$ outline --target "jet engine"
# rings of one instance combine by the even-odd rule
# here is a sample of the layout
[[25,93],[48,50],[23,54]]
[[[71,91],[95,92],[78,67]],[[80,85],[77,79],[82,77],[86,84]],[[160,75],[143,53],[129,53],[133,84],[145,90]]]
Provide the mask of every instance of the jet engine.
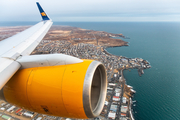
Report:
[[1,97],[8,102],[17,106],[24,108],[28,110],[50,115],[57,116],[73,118],[92,118],[98,116],[101,112],[103,108],[106,95],[107,83],[106,75],[106,71],[104,65],[100,62],[93,60],[82,60],[71,56],[60,54],[55,54],[51,55],[37,55],[25,56],[16,60],[21,64],[21,68],[8,82],[1,91]]

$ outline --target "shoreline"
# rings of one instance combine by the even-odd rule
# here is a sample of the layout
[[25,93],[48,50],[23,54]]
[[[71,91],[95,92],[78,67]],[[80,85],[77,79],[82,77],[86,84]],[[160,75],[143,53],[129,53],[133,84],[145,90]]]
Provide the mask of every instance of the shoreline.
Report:
[[133,115],[132,112],[131,105],[132,107],[132,99],[130,97],[130,105],[129,106],[131,119],[134,120],[135,120]]
[[[128,58],[124,56],[113,55],[106,50],[106,48],[115,47],[129,46],[128,42],[122,41],[120,38],[118,42],[122,42],[118,44],[118,45],[112,42],[109,44],[99,44],[95,42],[99,42],[104,40],[99,38],[99,41],[92,42],[90,41],[94,41],[94,36],[90,36],[93,34],[94,35],[95,34],[100,36],[104,36],[105,40],[106,40],[110,39],[108,37],[112,35],[119,35],[117,34],[110,33],[99,31],[87,30],[79,29],[81,28],[69,27],[60,27],[61,29],[59,30],[58,26],[54,26],[51,30],[32,53],[33,54],[47,54],[60,53],[74,56],[82,59],[86,59],[89,57],[100,61],[103,59],[102,58],[106,57],[109,59],[104,59],[103,64],[105,63],[110,74],[107,77],[111,79],[112,78],[111,76],[115,73],[112,71],[117,71],[115,72],[121,71],[121,75],[124,81],[123,82],[123,86],[125,86],[126,90],[123,90],[122,95],[122,97],[125,93],[128,100],[127,106],[128,108],[128,112],[130,115],[131,120],[134,120],[131,109],[132,103],[132,98],[134,93],[135,93],[131,86],[127,85],[123,74],[123,70],[136,69],[148,69],[147,65],[151,64],[145,60],[141,59],[143,58]],[[77,50],[79,49],[79,48],[86,51],[86,54],[82,55],[82,53],[79,54]],[[16,30],[15,30],[13,34],[18,30],[20,31],[24,29],[18,29]],[[85,36],[90,35],[88,37],[84,38],[82,37]],[[99,37],[97,35],[95,39]],[[88,48],[90,50],[88,50],[84,48]],[[117,40],[117,39],[112,38],[112,39]],[[12,34],[8,35],[8,36],[12,35]],[[121,37],[124,35],[120,35]],[[128,117],[129,115],[125,116]],[[62,40],[59,39],[62,38]],[[120,117],[122,117],[121,114]]]
[[[130,86],[126,84],[126,79],[124,78],[123,71],[125,70],[129,70],[125,68],[126,69],[122,69],[121,71],[121,75],[125,82],[124,85],[128,87],[128,89],[129,87],[131,92],[129,93],[133,95],[134,94],[137,92],[134,90],[132,90],[134,89]],[[128,109],[129,107],[129,112],[131,120],[135,120],[133,115],[132,112],[132,108],[131,107],[133,104],[132,100],[133,96],[131,96],[129,99],[129,104]],[[112,56],[120,57],[120,56],[109,53],[106,49],[108,47],[103,47],[103,51],[104,53],[109,55]],[[134,68],[131,69],[138,69],[138,73],[140,77],[143,73],[144,75],[144,72],[140,74],[139,71],[142,69],[142,72],[144,68],[139,68],[134,67]],[[124,58],[128,59],[132,59],[130,58],[128,58],[124,57]],[[148,61],[146,62],[149,64],[150,64]],[[120,45],[119,47],[121,47]],[[122,55],[121,57],[123,57]]]
[[[100,46],[103,47],[103,52],[104,52],[109,55],[119,57],[128,58],[124,56],[120,56],[112,54],[106,50],[106,48],[110,48],[112,47],[108,47]],[[123,47],[121,46],[115,46],[118,47]]]
[[[133,96],[132,95],[129,99],[129,107],[128,105],[129,109],[129,112],[131,120],[135,120],[133,115],[132,112],[132,108],[131,107],[133,104],[132,100]],[[126,85],[131,88],[131,89],[133,93],[134,94],[137,92],[133,90],[132,87],[126,84],[126,79],[124,77],[123,73],[124,69],[122,70],[121,71],[121,75],[122,77],[125,81],[125,85]]]

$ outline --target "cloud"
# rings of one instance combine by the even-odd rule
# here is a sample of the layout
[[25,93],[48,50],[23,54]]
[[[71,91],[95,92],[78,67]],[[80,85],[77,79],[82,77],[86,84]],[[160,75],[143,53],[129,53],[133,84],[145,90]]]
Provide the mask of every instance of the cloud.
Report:
[[[71,18],[75,18],[73,19],[77,21],[83,21],[81,20],[88,21],[95,21],[96,19],[99,21],[102,19],[103,22],[105,17],[107,19],[105,20],[115,21],[115,20],[119,21],[131,18],[131,20],[138,21],[139,18],[139,21],[144,20],[149,20],[153,19],[153,22],[157,17],[157,20],[160,20],[166,18],[173,21],[180,21],[179,14],[180,16],[180,1],[178,0],[39,0],[40,3],[45,10],[51,18],[55,21],[73,21],[69,19]],[[0,3],[0,15],[1,21],[38,21],[40,18],[35,2],[37,1],[33,0],[1,0]],[[114,18],[119,18],[118,20]],[[167,17],[171,16],[171,18]]]

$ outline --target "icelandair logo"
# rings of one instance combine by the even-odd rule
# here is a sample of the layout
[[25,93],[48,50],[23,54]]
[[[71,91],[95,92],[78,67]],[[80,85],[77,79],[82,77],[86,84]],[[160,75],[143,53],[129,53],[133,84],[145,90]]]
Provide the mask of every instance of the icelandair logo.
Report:
[[45,12],[42,12],[41,14],[42,16],[46,16]]

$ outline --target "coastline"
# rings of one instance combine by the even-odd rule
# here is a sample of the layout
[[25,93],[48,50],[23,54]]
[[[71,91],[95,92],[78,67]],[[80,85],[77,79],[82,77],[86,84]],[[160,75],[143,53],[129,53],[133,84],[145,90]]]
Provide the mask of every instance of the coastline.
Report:
[[130,103],[129,107],[130,111],[131,120],[135,120],[133,115],[132,112],[131,105],[132,107],[132,99],[130,97]]
[[[95,42],[89,42],[94,40],[92,35],[91,37],[89,33],[94,34],[106,35],[107,34],[113,34],[99,31],[83,30],[78,28],[70,27],[59,27],[62,29],[58,31],[58,30],[57,26],[55,26],[42,41],[37,47],[32,54],[48,54],[59,53],[68,54],[83,59],[88,58],[98,60],[99,55],[97,54],[102,55],[101,52],[109,59],[113,58],[112,59],[113,61],[109,61],[111,65],[107,65],[108,61],[102,62],[104,63],[108,66],[106,71],[110,70],[112,74],[108,75],[108,78],[112,79],[113,74],[115,74],[114,70],[115,71],[120,71],[121,69],[121,74],[123,78],[124,82],[123,88],[126,88],[126,90],[122,90],[122,96],[127,97],[128,101],[128,107],[131,118],[132,119],[134,120],[131,109],[132,103],[131,97],[132,98],[134,93],[131,86],[130,88],[126,83],[125,79],[123,75],[123,70],[134,69],[138,69],[143,67],[142,62],[147,60],[145,60],[138,58],[126,58],[128,57],[114,55],[110,53],[105,48],[114,47],[128,46],[127,44],[128,42],[123,41],[119,38],[120,45],[114,45],[113,47],[113,41],[110,42],[112,43],[107,46],[108,45],[96,45],[96,39]],[[89,50],[93,50],[91,51],[87,51],[85,55],[80,56],[76,54],[78,48],[85,50],[86,46]],[[80,40],[83,39],[83,35],[89,35],[89,38],[87,38],[86,42]],[[69,29],[74,29],[77,31],[70,34],[72,35],[71,36],[68,36],[70,32],[69,33]],[[118,63],[118,65],[116,65],[112,62]],[[104,56],[103,57],[99,59],[100,62]],[[80,36],[77,35],[78,31],[79,33]],[[64,38],[61,41],[60,38]],[[71,34],[73,34],[73,33],[77,33],[74,35]],[[107,36],[106,39],[108,40]],[[77,47],[72,47],[75,46]],[[87,55],[89,54],[90,56]],[[116,59],[115,61],[113,60]]]
[[[107,48],[112,48],[110,47],[106,47],[102,46],[103,48],[103,52],[107,53],[106,54],[118,57],[128,58],[124,56],[120,56],[109,53],[106,49]],[[121,46],[115,46],[118,47],[123,47]]]
[[[125,82],[124,81],[124,86],[127,86],[129,88],[131,92],[127,91],[123,91],[126,92],[130,92],[128,93],[132,95],[130,96],[129,101],[129,107],[128,105],[129,109],[129,112],[131,120],[135,120],[133,114],[132,115],[132,110],[131,106],[133,105],[132,98],[133,98],[133,94],[137,93],[136,92],[136,91],[132,89],[134,88],[126,84],[126,79],[124,78],[123,71],[127,68],[125,68],[121,70],[121,74],[122,78]],[[144,74],[143,69],[147,69],[148,68],[138,68],[134,67],[136,68],[130,68],[133,69],[138,69],[139,77],[140,76],[143,74]],[[110,53],[105,49],[108,47],[103,47],[103,52],[106,54],[113,56],[119,57],[121,56],[114,55]],[[130,58],[128,58],[124,57],[124,58],[128,59],[132,59]],[[150,64],[147,60],[145,61],[149,64]],[[140,72],[139,71],[142,69],[141,73],[142,72],[140,75]],[[128,67],[127,70],[129,69]],[[120,45],[119,47],[121,47]]]
[[[130,118],[131,118],[131,120],[135,120],[133,114],[132,114],[132,109],[131,108],[132,105],[134,104],[132,102],[131,96],[129,100],[130,102],[129,102],[130,104],[129,104],[129,114],[130,114]],[[125,81],[124,83],[124,85],[126,85],[126,86],[130,86],[126,84],[126,81],[123,74],[124,69],[122,69],[120,73],[121,73],[122,78]],[[104,52],[109,55],[116,56],[116,57],[119,57],[120,56],[114,55],[108,52],[106,49],[105,49],[106,47],[105,48],[103,47]],[[132,92],[135,91],[132,89]],[[135,92],[133,94],[135,94]],[[132,88],[132,87],[131,88]]]
[[[152,65],[152,69],[144,70],[145,74],[140,78],[136,70],[124,70],[124,77],[126,78],[127,84],[131,85],[136,92],[137,92],[132,99],[133,102],[132,111],[134,118],[139,120],[144,119],[176,119],[180,118],[180,114],[177,110],[180,108],[179,105],[171,104],[169,103],[178,102],[178,97],[179,91],[178,87],[174,87],[180,85],[180,81],[176,78],[179,78],[178,69],[180,68],[179,63],[177,58],[178,53],[177,52],[180,48],[178,48],[178,43],[177,38],[179,38],[178,30],[179,23],[168,23],[162,22],[155,23],[151,22],[145,23],[116,23],[118,24],[112,23],[90,23],[67,23],[64,25],[75,26],[80,27],[86,29],[90,29],[115,33],[122,33],[126,36],[132,37],[130,40],[121,38],[123,40],[129,42],[129,47],[121,47],[107,48],[108,52],[116,55],[130,57],[140,57],[145,59],[149,61]],[[169,112],[169,117],[164,110],[168,106],[167,112]],[[174,46],[174,49],[167,50],[167,48],[171,47]],[[60,25],[63,23],[59,23],[55,25]],[[168,55],[163,53],[167,51]],[[144,29],[145,25],[148,29]],[[136,99],[137,103],[133,103]],[[160,30],[156,28],[163,28]],[[173,62],[167,60],[174,60]],[[133,51],[137,49],[139,51]],[[157,60],[161,58],[161,61]],[[162,93],[160,97],[159,93]],[[163,92],[166,91],[166,94]],[[164,103],[161,102],[164,100]],[[168,93],[168,100],[167,98]],[[148,102],[142,102],[147,101]]]
[[[135,120],[133,114],[132,115],[132,110],[131,106],[133,105],[132,98],[133,97],[132,95],[129,99],[129,107],[128,105],[129,109],[129,112],[131,120]],[[123,71],[125,70],[121,70],[121,74],[123,78],[125,81],[125,85],[130,86],[126,84],[126,79],[124,78]],[[133,93],[131,94],[135,94],[137,92],[133,90],[131,86],[130,85],[131,90]]]

